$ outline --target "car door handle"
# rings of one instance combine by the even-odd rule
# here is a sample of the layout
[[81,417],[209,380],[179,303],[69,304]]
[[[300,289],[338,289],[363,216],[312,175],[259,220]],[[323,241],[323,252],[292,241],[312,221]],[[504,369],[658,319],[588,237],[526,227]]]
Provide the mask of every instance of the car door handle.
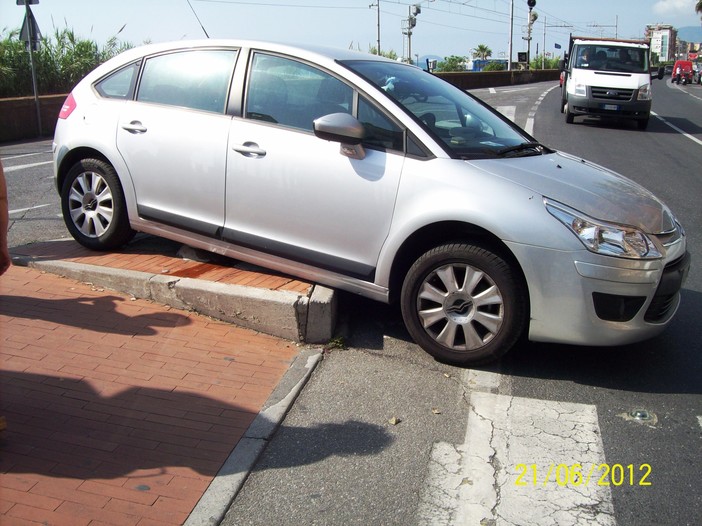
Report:
[[246,142],[240,145],[236,145],[232,146],[232,149],[237,152],[240,153],[246,157],[250,157],[255,158],[265,157],[267,152],[259,147],[256,143],[250,142]]
[[147,127],[143,126],[141,122],[137,121],[133,121],[128,124],[122,125],[122,128],[128,132],[137,134],[147,132]]

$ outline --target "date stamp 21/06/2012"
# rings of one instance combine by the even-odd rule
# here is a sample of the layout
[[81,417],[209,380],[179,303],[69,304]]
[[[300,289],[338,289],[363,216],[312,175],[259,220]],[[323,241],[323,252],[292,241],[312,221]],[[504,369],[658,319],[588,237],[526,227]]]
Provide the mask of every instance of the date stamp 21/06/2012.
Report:
[[555,484],[562,487],[568,486],[572,487],[587,486],[594,484],[601,486],[651,486],[652,482],[650,478],[652,471],[650,464],[642,464],[638,465],[630,464],[612,464],[604,463],[585,466],[578,464],[552,464],[547,467],[541,467],[536,464],[516,464],[515,486],[522,487],[546,486],[550,484]]

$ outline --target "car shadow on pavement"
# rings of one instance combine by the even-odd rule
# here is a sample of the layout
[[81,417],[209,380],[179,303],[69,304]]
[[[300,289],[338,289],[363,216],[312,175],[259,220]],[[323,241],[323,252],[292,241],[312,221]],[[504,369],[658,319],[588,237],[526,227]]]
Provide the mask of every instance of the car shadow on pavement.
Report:
[[[0,473],[31,474],[58,478],[105,479],[128,477],[147,479],[187,468],[204,476],[212,477],[217,474],[230,453],[258,413],[199,394],[162,389],[112,384],[113,392],[98,392],[90,381],[70,377],[0,370],[0,409],[8,422],[0,443],[3,452],[0,461]],[[343,423],[322,424],[309,428],[281,427],[280,432],[292,437],[296,443],[313,445],[256,469],[288,467],[316,462],[330,456],[374,455],[389,446],[393,439],[382,427],[354,421]]]
[[610,389],[647,393],[702,394],[702,383],[698,380],[702,375],[702,327],[699,323],[699,314],[702,310],[702,293],[683,288],[681,305],[671,325],[660,335],[652,339],[626,346],[606,347],[583,347],[552,344],[526,343],[514,349],[499,363],[484,369],[511,375],[552,380],[563,380]]

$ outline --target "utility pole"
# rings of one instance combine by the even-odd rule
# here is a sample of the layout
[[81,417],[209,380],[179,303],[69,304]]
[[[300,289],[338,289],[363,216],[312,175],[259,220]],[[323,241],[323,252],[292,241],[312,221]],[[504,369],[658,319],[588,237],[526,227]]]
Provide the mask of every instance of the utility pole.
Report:
[[513,32],[514,10],[514,0],[511,0],[510,5],[510,17],[509,32],[508,55],[508,68],[507,66],[508,71],[511,71],[513,50]]
[[542,58],[542,69],[545,69],[545,64],[546,44],[546,28],[549,27],[567,28],[571,28],[574,26],[565,24],[547,25],[545,17],[544,20],[543,43],[543,48],[544,52]]
[[412,63],[412,53],[411,44],[412,30],[416,25],[416,16],[421,13],[421,8],[419,4],[414,4],[416,5],[408,6],[408,18],[402,22],[402,29],[403,35],[407,35],[407,51],[406,60],[408,63]]
[[379,57],[381,55],[381,51],[380,44],[381,40],[380,35],[381,35],[380,30],[380,0],[375,0],[378,2],[377,3],[369,5],[369,8],[377,7],[377,53]]
[[530,50],[532,27],[533,23],[532,14],[532,10],[536,4],[536,0],[527,0],[527,4],[529,9],[528,12],[527,37],[526,36],[527,44],[527,59],[526,68],[529,69],[530,67]]

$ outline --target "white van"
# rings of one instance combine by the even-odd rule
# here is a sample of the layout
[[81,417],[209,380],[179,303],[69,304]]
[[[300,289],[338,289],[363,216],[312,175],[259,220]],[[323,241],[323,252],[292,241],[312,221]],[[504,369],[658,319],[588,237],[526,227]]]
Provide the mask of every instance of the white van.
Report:
[[[574,123],[574,117],[581,115],[630,119],[636,120],[639,129],[646,129],[649,121],[652,99],[650,64],[649,60],[650,48],[648,41],[640,40],[596,39],[585,37],[571,37],[567,64],[564,60],[561,67],[564,71],[562,89],[561,112],[565,113],[566,123]],[[658,72],[658,78],[662,78],[662,72]]]

